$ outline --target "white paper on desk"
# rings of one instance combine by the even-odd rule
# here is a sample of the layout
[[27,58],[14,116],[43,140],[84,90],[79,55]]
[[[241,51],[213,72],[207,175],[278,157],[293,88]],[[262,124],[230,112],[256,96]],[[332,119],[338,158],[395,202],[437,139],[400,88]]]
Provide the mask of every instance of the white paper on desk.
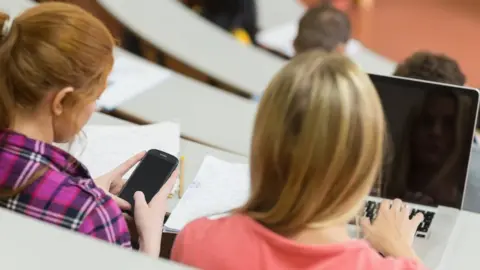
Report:
[[198,218],[225,213],[242,205],[247,201],[250,189],[250,185],[249,168],[247,164],[240,164],[230,163],[211,156],[206,156],[196,177],[172,212],[165,225],[165,231],[170,232],[178,232],[188,223]]
[[[172,122],[163,122],[161,123],[141,126],[139,125],[86,125],[83,131],[86,136],[79,138],[73,142],[68,151],[85,165],[93,178],[95,178],[109,172],[136,154],[151,149],[158,149],[178,157],[180,146],[180,124]],[[133,167],[123,178],[128,179],[134,169]],[[65,149],[65,146],[59,146]],[[175,188],[172,193],[176,190]]]
[[110,110],[115,108],[126,101],[150,89],[154,86],[159,84],[170,77],[171,73],[169,70],[159,67],[152,63],[142,60],[132,56],[126,56],[119,54],[115,56],[114,66],[111,73],[107,81],[107,87],[106,89],[97,102],[97,107]]

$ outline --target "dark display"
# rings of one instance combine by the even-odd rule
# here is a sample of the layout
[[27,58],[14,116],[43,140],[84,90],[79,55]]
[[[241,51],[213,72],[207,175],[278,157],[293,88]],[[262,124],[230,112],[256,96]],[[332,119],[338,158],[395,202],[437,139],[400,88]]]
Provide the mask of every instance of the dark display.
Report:
[[381,194],[376,193],[371,195],[389,198],[399,198],[408,202],[434,206],[439,205],[460,208],[463,198],[469,159],[473,139],[478,103],[478,92],[474,90],[451,86],[426,83],[403,79],[371,75],[372,80],[380,96],[388,127],[390,143],[387,149],[386,163],[380,189]]

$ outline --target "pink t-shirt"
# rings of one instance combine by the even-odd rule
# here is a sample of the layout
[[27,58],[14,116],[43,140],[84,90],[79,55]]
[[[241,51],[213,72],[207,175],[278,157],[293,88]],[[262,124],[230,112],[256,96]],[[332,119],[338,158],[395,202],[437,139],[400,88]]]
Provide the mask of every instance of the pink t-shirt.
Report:
[[253,270],[284,269],[347,270],[371,270],[375,269],[382,270],[422,270],[427,269],[415,261],[404,259],[383,258],[363,240],[354,240],[340,244],[320,245],[304,245],[278,235],[274,233],[248,217],[239,214],[214,220],[203,218],[188,224],[177,237],[172,252],[172,260],[202,269],[230,269]]

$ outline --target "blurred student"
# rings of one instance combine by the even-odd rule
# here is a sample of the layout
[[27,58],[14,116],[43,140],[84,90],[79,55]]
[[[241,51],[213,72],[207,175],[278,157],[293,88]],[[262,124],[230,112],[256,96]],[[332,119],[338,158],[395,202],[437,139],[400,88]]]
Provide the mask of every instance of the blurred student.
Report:
[[[83,127],[96,109],[95,102],[105,89],[107,77],[112,70],[115,41],[105,26],[97,19],[77,6],[63,3],[43,3],[29,9],[16,18],[0,13],[1,38],[0,45],[0,206],[19,213],[125,247],[130,247],[130,236],[126,222],[120,208],[129,209],[130,205],[112,194],[120,191],[123,183],[122,176],[145,155],[140,153],[109,173],[93,180],[87,170],[77,159],[51,144],[72,141]],[[140,249],[151,256],[158,257],[167,196],[174,182],[173,177],[148,206],[142,193],[135,194],[135,220],[139,236]]]
[[459,65],[455,60],[443,54],[437,54],[425,51],[419,51],[411,55],[398,65],[393,75],[403,77],[412,78],[430,81],[450,84],[462,86],[466,83],[466,78]]
[[[425,51],[418,51],[411,55],[398,65],[393,75],[403,77],[450,84],[462,86],[466,84],[466,78],[457,61],[444,54],[437,54]],[[475,138],[475,143],[479,144],[478,135]],[[477,129],[480,128],[478,121],[477,122]]]
[[245,44],[252,44],[256,43],[256,35],[258,30],[256,4],[255,0],[184,0],[184,3],[196,11],[208,20],[225,30],[232,33],[238,40]]
[[203,269],[388,269],[425,269],[411,246],[417,226],[423,220],[420,214],[410,220],[405,204],[398,200],[382,202],[378,216],[372,225],[367,219],[362,219],[363,231],[367,240],[355,240],[350,237],[347,229],[349,221],[355,218],[379,175],[384,153],[386,126],[378,95],[369,78],[353,62],[338,54],[328,54],[314,50],[295,57],[273,78],[259,105],[252,140],[251,163],[251,193],[247,203],[227,216],[198,219],[187,225],[177,237],[172,253],[173,260]]
[[307,10],[301,19],[299,23],[297,35],[293,43],[294,49],[297,54],[313,49],[321,49],[327,52],[335,52],[344,53],[347,44],[351,37],[351,25],[348,16],[343,12],[328,4],[323,4]]
[[[395,76],[418,79],[423,80],[450,84],[462,86],[466,84],[466,78],[457,61],[444,54],[437,54],[425,51],[418,51],[407,58],[401,63],[399,64],[393,74]],[[475,141],[478,145],[478,136],[476,136]],[[480,128],[478,121],[477,122],[477,129]]]
[[297,1],[307,9],[313,8],[319,5],[324,4],[330,4],[341,10],[348,10],[351,6],[353,4],[357,4],[363,7],[367,7],[370,6],[373,1],[374,0],[299,0]]

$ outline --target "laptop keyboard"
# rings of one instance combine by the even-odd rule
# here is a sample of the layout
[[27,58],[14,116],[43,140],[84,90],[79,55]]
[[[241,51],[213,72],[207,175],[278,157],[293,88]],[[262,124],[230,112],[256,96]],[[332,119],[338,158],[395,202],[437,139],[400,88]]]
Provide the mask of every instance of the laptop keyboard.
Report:
[[[418,213],[422,213],[424,217],[424,221],[418,226],[417,231],[417,237],[425,238],[431,225],[433,219],[435,214],[434,212],[422,210],[414,209],[412,209],[410,215],[410,220],[415,215]],[[376,218],[378,210],[380,204],[379,202],[371,201],[367,201],[365,204],[364,212],[364,216],[368,217],[372,223],[375,218]]]

